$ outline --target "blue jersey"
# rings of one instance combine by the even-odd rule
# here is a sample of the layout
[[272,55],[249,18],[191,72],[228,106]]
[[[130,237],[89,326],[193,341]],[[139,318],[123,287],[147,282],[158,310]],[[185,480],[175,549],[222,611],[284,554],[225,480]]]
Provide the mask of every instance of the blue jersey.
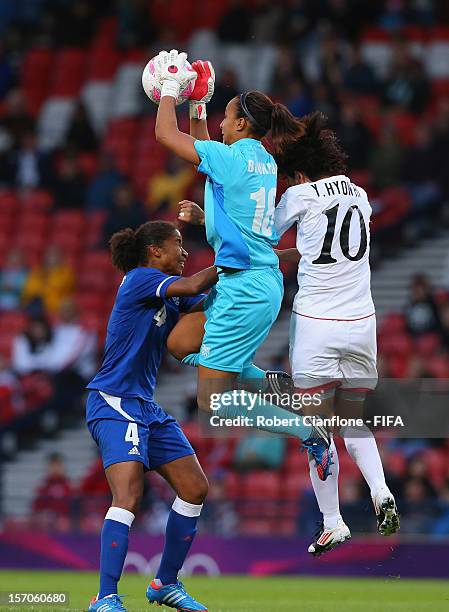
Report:
[[245,137],[229,146],[215,141],[204,141],[196,140],[194,144],[201,161],[197,170],[207,175],[205,190],[205,221],[207,238],[216,255],[215,266],[244,270],[278,265],[278,259],[273,250],[279,239],[274,228],[273,221],[275,206],[277,175],[277,166],[273,158],[258,140]]
[[180,276],[169,276],[157,269],[141,267],[132,270],[126,274],[118,291],[108,324],[104,358],[100,370],[86,388],[101,391],[110,395],[122,398],[140,398],[144,400],[152,400],[156,382],[156,378],[166,344],[167,337],[179,319],[179,313],[188,311],[205,296],[166,298],[167,288]]

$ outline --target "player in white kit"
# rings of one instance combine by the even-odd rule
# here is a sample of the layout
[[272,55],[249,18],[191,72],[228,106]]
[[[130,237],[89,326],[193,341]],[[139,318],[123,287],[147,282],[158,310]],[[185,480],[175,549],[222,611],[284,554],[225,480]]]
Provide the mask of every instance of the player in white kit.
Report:
[[[353,184],[346,175],[345,154],[340,147],[334,133],[326,127],[326,118],[317,111],[299,121],[292,118],[291,137],[286,139],[273,134],[274,155],[280,171],[288,177],[290,186],[283,195],[275,211],[275,227],[280,236],[293,225],[297,225],[297,248],[301,257],[298,270],[298,289],[293,306],[290,335],[290,359],[294,384],[297,389],[312,391],[324,389],[322,400],[327,412],[344,417],[361,417],[366,392],[375,389],[377,381],[376,354],[376,318],[370,287],[369,245],[371,208],[365,191]],[[378,530],[383,535],[390,535],[399,529],[399,518],[394,498],[387,486],[375,438],[367,426],[344,428],[339,429],[349,453],[360,469],[370,489],[378,522]],[[338,455],[332,442],[333,463],[332,474],[324,481],[319,480],[314,469],[310,469],[311,479],[323,520],[315,541],[309,548],[310,554],[319,555],[350,538],[350,532],[340,515],[338,495]]]

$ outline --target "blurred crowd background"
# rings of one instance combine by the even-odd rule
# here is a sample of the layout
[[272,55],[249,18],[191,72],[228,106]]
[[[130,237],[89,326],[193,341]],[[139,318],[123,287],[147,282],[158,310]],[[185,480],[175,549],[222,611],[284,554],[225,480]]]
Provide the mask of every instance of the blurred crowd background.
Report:
[[[220,140],[219,125],[226,102],[239,92],[259,88],[283,103],[298,117],[318,108],[325,113],[349,156],[349,176],[368,191],[373,208],[372,267],[449,228],[449,4],[443,0],[217,0],[204,2],[173,0],[0,0],[0,452],[7,463],[63,429],[79,426],[83,413],[84,387],[101,359],[106,324],[120,277],[111,267],[107,245],[112,232],[153,219],[175,220],[178,201],[187,198],[202,204],[203,177],[156,145],[154,137],[155,108],[142,91],[140,79],[144,64],[161,49],[186,48],[191,59],[212,59],[217,75],[215,95],[209,106],[211,133]],[[217,441],[203,438],[197,429],[193,394],[186,397],[183,422],[211,481],[211,494],[202,528],[215,533],[311,533],[318,517],[306,471],[306,460],[290,440],[248,436]],[[380,375],[396,378],[449,378],[449,256],[441,262],[443,285],[432,288],[424,268],[413,280],[404,310],[386,315],[379,326]],[[389,440],[382,441],[385,468],[401,507],[403,533],[449,535],[449,445],[447,440]],[[29,518],[0,515],[8,528],[21,528],[28,521],[43,528],[99,530],[110,498],[99,460],[74,484],[65,472],[72,457],[52,453],[48,458],[48,474],[37,485]],[[343,515],[356,532],[375,532],[368,491],[343,449],[340,454]],[[172,495],[158,478],[150,475],[139,527],[149,531],[162,532]],[[210,264],[213,259],[201,228],[183,227],[188,257],[187,275]],[[286,309],[296,289],[296,269],[285,266]],[[270,365],[286,367],[287,346],[277,346]],[[168,360],[160,378],[177,376],[180,367]],[[179,109],[180,126],[188,130],[187,105]],[[282,246],[294,245],[293,230],[282,240]]]

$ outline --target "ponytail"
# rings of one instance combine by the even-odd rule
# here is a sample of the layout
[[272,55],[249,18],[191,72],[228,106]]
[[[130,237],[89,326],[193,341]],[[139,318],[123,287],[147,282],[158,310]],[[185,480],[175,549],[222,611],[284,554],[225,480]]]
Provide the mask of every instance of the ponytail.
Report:
[[114,233],[109,242],[111,253],[112,262],[114,266],[124,273],[125,273],[138,266],[139,260],[139,256],[136,236],[136,232],[130,228],[127,228]]
[[255,137],[262,138],[271,130],[271,139],[276,150],[280,152],[286,147],[304,135],[304,128],[301,122],[293,116],[284,104],[275,103],[267,96],[261,92],[257,91],[250,92],[241,94],[237,99],[237,109],[238,117],[243,117],[251,124],[251,130]]
[[283,151],[294,143],[299,138],[303,137],[305,131],[304,126],[301,121],[294,117],[285,105],[279,103],[275,103],[272,108],[271,125],[271,137],[274,154],[282,154]]
[[111,256],[113,265],[125,274],[131,270],[139,266],[145,266],[148,262],[148,247],[152,245],[161,246],[165,240],[171,237],[176,229],[175,224],[163,221],[151,221],[143,224],[135,231],[131,228],[127,228],[114,233],[109,242],[111,252]]

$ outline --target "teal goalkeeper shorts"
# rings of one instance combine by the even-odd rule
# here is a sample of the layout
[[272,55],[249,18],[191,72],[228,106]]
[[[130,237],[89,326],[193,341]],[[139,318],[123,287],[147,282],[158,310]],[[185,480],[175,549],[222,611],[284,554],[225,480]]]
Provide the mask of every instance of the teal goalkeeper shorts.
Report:
[[222,371],[241,372],[243,368],[252,363],[255,353],[267,336],[278,315],[283,297],[283,278],[279,268],[267,267],[267,268],[247,270],[232,273],[228,272],[220,273],[218,282],[207,298],[205,305],[205,312],[207,319],[205,325],[205,333],[200,351],[199,364],[205,367]]

